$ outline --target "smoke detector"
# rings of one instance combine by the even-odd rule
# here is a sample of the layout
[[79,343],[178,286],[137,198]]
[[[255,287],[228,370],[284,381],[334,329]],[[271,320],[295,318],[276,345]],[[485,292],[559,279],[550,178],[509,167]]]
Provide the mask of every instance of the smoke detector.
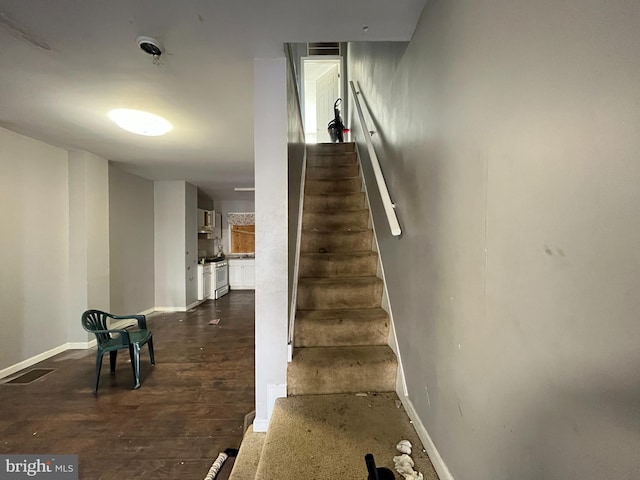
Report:
[[144,52],[152,56],[154,64],[162,64],[160,57],[165,49],[158,40],[148,36],[139,36],[136,40],[138,47]]

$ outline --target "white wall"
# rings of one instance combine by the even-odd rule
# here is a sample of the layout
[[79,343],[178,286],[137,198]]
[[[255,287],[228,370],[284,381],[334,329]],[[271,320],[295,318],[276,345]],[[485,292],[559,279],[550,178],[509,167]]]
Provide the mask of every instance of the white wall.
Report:
[[184,227],[185,245],[185,271],[184,275],[185,281],[185,286],[186,306],[189,307],[198,301],[197,278],[198,243],[197,234],[198,221],[197,220],[197,189],[194,185],[187,183],[185,186],[185,223]]
[[80,326],[80,320],[82,313],[89,308],[110,311],[109,274],[109,203],[108,180],[108,163],[105,159],[84,151],[69,151],[69,158],[69,278],[70,284],[69,307],[69,322],[68,337],[70,342],[86,342],[94,338]]
[[66,151],[0,128],[0,223],[2,230],[0,237],[0,304],[2,311],[0,318],[0,371],[34,356],[50,350],[67,342],[68,304],[69,291],[68,272],[69,219],[68,158]]
[[404,230],[400,240],[389,236],[375,195],[372,203],[410,398],[455,479],[498,480],[640,478],[640,429],[638,372],[640,368],[640,297],[636,292],[640,270],[640,135],[640,64],[637,57],[640,45],[640,3],[614,1],[519,2],[429,1],[409,46],[384,44],[350,44],[350,71],[372,113],[373,138]]
[[151,181],[124,171],[110,164],[109,169],[109,236],[110,258],[110,294],[111,312],[120,315],[142,312],[155,307],[154,286],[154,185]]
[[154,185],[154,221],[155,243],[154,248],[155,270],[155,306],[159,309],[183,311],[197,299],[197,278],[196,274],[197,256],[197,190],[195,186],[182,181],[157,181]]
[[256,343],[255,361],[256,377],[256,417],[253,427],[258,431],[264,431],[267,427],[275,397],[286,396],[288,296],[287,241],[287,141],[288,129],[286,87],[286,62],[284,57],[272,59],[254,59],[254,120],[255,178],[256,246],[255,331]]

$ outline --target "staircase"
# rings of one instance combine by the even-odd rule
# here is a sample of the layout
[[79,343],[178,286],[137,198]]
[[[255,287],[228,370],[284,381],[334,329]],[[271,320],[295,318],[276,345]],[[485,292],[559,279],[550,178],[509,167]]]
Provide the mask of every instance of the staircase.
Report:
[[373,236],[369,224],[369,213],[360,175],[358,159],[352,143],[337,144],[316,144],[308,147],[300,261],[294,339],[293,359],[288,368],[288,395],[299,395],[395,391],[397,363],[394,354],[388,345],[389,321],[386,312],[381,308],[383,288],[382,280],[377,277],[378,257],[372,249]]
[[[369,224],[369,213],[360,175],[357,156],[353,143],[312,145],[307,147],[307,164],[294,338],[293,358],[288,367],[288,397],[276,401],[268,432],[259,449],[246,455],[244,464],[254,465],[253,469],[233,470],[231,480],[283,480],[305,478],[366,478],[364,453],[373,452],[379,465],[393,468],[392,457],[397,454],[394,446],[401,438],[409,438],[415,446],[420,442],[396,394],[397,359],[388,345],[389,317],[382,307],[383,282],[377,277],[378,255],[372,250],[373,234]],[[437,479],[427,458],[419,449],[415,457],[416,465],[424,465],[425,479]]]

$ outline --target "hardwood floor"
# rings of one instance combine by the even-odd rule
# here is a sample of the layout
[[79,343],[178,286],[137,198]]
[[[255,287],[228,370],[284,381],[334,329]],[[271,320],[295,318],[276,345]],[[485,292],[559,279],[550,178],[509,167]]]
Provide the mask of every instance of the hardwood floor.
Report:
[[[97,395],[93,394],[95,350],[70,350],[29,368],[55,368],[53,372],[29,385],[0,385],[0,452],[4,454],[78,454],[80,479],[182,479],[202,480],[220,451],[230,447],[238,448],[241,440],[244,416],[254,409],[254,291],[235,291],[216,301],[209,300],[190,313],[154,313],[146,318],[154,336],[156,366],[151,368],[147,348],[143,347],[141,358],[141,389],[132,391],[132,374],[127,351],[120,352],[115,376],[110,376],[108,355],[104,358],[100,385]],[[232,462],[228,460],[217,479],[227,478]],[[209,325],[209,320],[221,318],[219,325]]]

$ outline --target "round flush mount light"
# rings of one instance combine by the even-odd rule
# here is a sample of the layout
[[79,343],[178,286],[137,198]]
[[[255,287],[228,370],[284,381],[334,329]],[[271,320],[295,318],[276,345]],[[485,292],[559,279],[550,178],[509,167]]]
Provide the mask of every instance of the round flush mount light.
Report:
[[156,39],[152,37],[146,36],[139,36],[136,40],[138,47],[144,52],[149,55],[153,56],[153,64],[160,66],[164,64],[160,58],[160,57],[164,51],[164,48],[160,42]]
[[161,43],[157,40],[151,37],[147,36],[140,36],[136,38],[136,42],[141,50],[150,55],[156,56],[160,56],[164,50]]
[[152,113],[138,110],[120,108],[109,111],[107,116],[121,128],[135,134],[147,136],[160,136],[165,134],[173,129],[172,124],[165,119]]

